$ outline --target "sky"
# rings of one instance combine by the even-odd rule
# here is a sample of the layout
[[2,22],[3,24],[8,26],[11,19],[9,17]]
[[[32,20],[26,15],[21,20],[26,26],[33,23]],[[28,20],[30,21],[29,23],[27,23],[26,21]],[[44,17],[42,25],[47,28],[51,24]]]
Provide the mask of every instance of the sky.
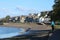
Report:
[[54,0],[0,0],[0,18],[2,18],[8,15],[13,16],[28,15],[30,13],[40,13],[42,11],[48,11],[52,10],[52,7],[54,3]]

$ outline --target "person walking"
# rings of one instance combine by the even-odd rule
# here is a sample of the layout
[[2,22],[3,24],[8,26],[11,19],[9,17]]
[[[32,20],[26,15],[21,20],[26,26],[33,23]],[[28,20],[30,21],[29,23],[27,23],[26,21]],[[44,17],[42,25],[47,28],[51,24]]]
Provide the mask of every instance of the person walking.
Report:
[[54,27],[55,25],[54,21],[51,22],[52,32],[54,31]]

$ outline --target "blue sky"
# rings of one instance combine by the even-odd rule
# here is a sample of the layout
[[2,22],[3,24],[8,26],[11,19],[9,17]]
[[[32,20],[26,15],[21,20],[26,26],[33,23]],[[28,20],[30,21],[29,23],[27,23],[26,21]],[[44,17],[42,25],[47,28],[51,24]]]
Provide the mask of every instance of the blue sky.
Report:
[[30,13],[34,13],[37,12],[35,13],[39,12],[38,13],[42,11],[45,11],[52,10],[52,7],[54,3],[54,0],[0,0],[0,18],[2,18],[6,16],[7,15],[14,16],[27,15]]

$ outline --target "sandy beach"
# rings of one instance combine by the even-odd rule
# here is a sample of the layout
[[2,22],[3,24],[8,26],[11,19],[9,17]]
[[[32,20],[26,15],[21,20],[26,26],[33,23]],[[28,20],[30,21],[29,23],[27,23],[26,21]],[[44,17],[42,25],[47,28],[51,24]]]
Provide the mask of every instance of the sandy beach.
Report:
[[25,28],[26,29],[31,28],[33,30],[51,30],[51,29],[50,25],[39,25],[35,23],[4,23],[4,25],[0,25],[1,26],[10,27],[14,27]]
[[[51,27],[48,25],[39,25],[35,23],[4,23],[4,25],[0,25],[0,27],[11,27],[24,28],[26,31],[26,29],[31,28],[31,30],[51,30]],[[43,35],[39,34],[38,33],[37,37],[29,37],[29,36],[26,38],[21,38],[21,40],[27,40],[25,39],[32,40],[38,40],[42,39],[43,40],[48,39],[48,33],[46,34],[43,33]],[[20,40],[20,38],[12,38],[12,40]],[[41,38],[41,36],[42,36],[42,37]]]

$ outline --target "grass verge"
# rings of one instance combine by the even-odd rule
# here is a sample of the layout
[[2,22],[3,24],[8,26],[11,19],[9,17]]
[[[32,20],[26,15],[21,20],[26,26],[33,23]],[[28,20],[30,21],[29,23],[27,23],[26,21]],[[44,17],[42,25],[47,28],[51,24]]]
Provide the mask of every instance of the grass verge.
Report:
[[55,25],[55,29],[60,29],[60,25]]

